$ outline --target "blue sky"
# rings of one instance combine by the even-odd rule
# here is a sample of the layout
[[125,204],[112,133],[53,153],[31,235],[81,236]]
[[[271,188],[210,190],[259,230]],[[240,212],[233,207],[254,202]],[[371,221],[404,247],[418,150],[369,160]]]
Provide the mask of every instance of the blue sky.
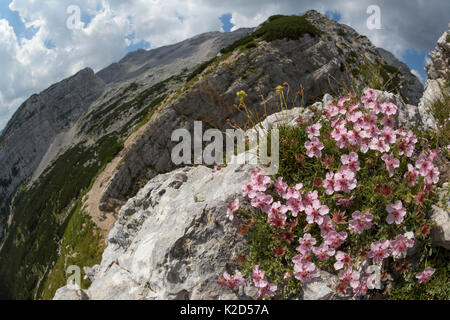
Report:
[[[32,94],[38,92],[83,68],[90,67],[97,71],[120,59],[128,52],[140,49],[149,49],[178,42],[203,32],[218,30],[228,32],[241,27],[255,27],[273,14],[299,14],[309,9],[315,9],[342,23],[348,24],[358,32],[367,36],[374,44],[392,52],[424,80],[426,76],[424,69],[426,55],[435,45],[437,38],[446,30],[449,20],[450,2],[437,0],[340,0],[256,0],[243,2],[239,0],[129,0],[125,2],[116,0],[60,0],[56,1],[0,0],[0,64],[3,75],[0,79],[0,130],[5,126],[7,121],[22,102]],[[381,30],[368,30],[366,26],[367,15],[366,10],[372,4],[380,6],[382,26]],[[67,28],[66,22],[69,17],[67,10],[72,5],[79,7],[81,27],[76,29]]]

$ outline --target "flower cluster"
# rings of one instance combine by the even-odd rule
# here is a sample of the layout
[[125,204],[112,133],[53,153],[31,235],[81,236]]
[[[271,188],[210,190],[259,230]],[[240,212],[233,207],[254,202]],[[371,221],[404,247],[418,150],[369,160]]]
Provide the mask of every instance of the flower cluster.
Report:
[[264,276],[266,271],[260,270],[258,265],[255,265],[253,269],[253,274],[252,276],[254,285],[259,289],[259,298],[261,298],[265,296],[270,296],[268,297],[275,295],[276,289],[277,291],[277,286],[274,284],[269,283],[265,278]]
[[230,275],[229,273],[225,272],[224,272],[223,276],[220,276],[219,279],[218,283],[223,286],[230,287],[228,288],[239,287],[245,285],[245,280],[240,272],[236,270],[234,275]]
[[[409,227],[404,223],[415,213],[408,209],[408,203],[391,186],[390,180],[395,179],[412,193],[414,188],[416,201],[423,203],[432,187],[439,179],[439,171],[433,164],[436,152],[422,152],[414,163],[413,157],[417,157],[415,146],[418,140],[412,131],[395,127],[395,117],[399,108],[391,102],[379,102],[376,91],[368,88],[360,100],[353,95],[339,99],[325,107],[324,116],[310,126],[304,126],[304,121],[299,122],[307,139],[302,141],[305,156],[296,155],[314,166],[314,177],[289,185],[282,176],[275,178],[264,175],[260,169],[252,171],[250,182],[241,188],[244,198],[255,211],[261,213],[278,243],[271,248],[274,259],[284,259],[282,278],[286,281],[299,281],[306,284],[318,276],[323,267],[334,268],[340,282],[336,288],[337,292],[351,292],[356,296],[366,295],[368,290],[379,288],[380,276],[367,266],[383,268],[385,260],[390,259],[394,261],[405,258],[409,249],[414,247],[415,239],[405,236]],[[258,288],[260,297],[269,297],[275,294],[278,286],[269,282],[257,263],[253,268],[252,276],[254,285]],[[371,174],[382,178],[384,182],[376,182],[377,187],[372,190],[373,195],[364,194],[363,178],[372,179]],[[421,282],[428,282],[434,271],[431,267],[415,276]],[[239,205],[237,198],[228,208],[227,213],[231,220]],[[233,277],[223,275],[223,279],[233,282]],[[338,151],[331,152],[326,145]]]

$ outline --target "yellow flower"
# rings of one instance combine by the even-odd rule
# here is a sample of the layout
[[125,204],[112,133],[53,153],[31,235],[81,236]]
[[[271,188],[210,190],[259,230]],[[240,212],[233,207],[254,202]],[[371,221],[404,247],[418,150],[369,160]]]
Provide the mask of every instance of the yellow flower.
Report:
[[237,94],[236,94],[239,98],[242,103],[244,99],[247,95],[245,91],[241,90],[242,91],[237,92]]
[[241,90],[242,91],[237,92],[237,96],[241,98],[248,96],[247,95],[245,91]]
[[275,89],[278,94],[281,94],[283,92],[284,88],[283,86],[279,85],[275,88]]

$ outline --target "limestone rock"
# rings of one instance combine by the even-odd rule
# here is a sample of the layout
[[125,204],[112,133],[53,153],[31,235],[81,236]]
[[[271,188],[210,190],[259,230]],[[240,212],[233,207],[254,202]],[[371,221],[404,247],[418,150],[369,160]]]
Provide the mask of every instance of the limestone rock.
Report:
[[78,286],[64,286],[57,290],[53,299],[54,300],[88,300],[89,298],[84,290],[79,288]]
[[310,282],[303,285],[303,300],[330,300],[343,299],[337,295],[334,290],[339,282],[338,277],[329,273],[324,271],[320,271],[319,277],[315,278]]
[[433,205],[431,215],[431,219],[435,224],[435,225],[431,232],[431,238],[434,244],[445,248],[450,250],[450,199],[448,191],[448,183],[446,183],[440,191],[441,200],[437,205]]
[[[427,77],[425,89],[422,97],[418,105],[419,109],[422,111],[429,110],[431,104],[437,100],[441,100],[444,94],[450,95],[449,88],[445,89],[446,83],[448,84],[450,77],[450,42],[447,41],[450,37],[450,30],[446,30],[438,40],[436,47],[428,55],[432,58],[427,60],[425,68],[427,72]],[[433,124],[430,120],[429,125]],[[433,126],[436,128],[435,121]],[[446,93],[442,91],[446,89]]]

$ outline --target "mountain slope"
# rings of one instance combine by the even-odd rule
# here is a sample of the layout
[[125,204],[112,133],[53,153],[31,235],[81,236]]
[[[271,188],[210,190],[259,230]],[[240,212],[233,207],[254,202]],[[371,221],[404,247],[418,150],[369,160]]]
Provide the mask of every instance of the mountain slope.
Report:
[[[0,255],[0,297],[28,298],[37,297],[38,285],[57,257],[58,244],[77,206],[77,200],[89,186],[91,181],[121,148],[122,142],[152,111],[170,92],[177,89],[196,65],[215,56],[221,48],[246,34],[249,30],[243,29],[232,33],[213,32],[201,35],[177,45],[156,49],[164,54],[154,56],[151,50],[143,56],[152,56],[152,65],[141,68],[141,61],[133,58],[136,54],[130,53],[120,63],[126,62],[127,68],[119,68],[109,67],[96,74],[91,70],[87,69],[27,100],[9,122],[1,137],[0,148],[0,158],[4,165],[0,170],[0,245],[2,249]],[[129,79],[121,82],[110,82],[108,77]],[[131,69],[139,69],[131,78],[127,71]],[[33,184],[25,184],[31,177]],[[172,52],[171,57],[166,56],[168,51]],[[14,196],[16,200],[9,209]],[[33,271],[29,272],[32,265]]]

